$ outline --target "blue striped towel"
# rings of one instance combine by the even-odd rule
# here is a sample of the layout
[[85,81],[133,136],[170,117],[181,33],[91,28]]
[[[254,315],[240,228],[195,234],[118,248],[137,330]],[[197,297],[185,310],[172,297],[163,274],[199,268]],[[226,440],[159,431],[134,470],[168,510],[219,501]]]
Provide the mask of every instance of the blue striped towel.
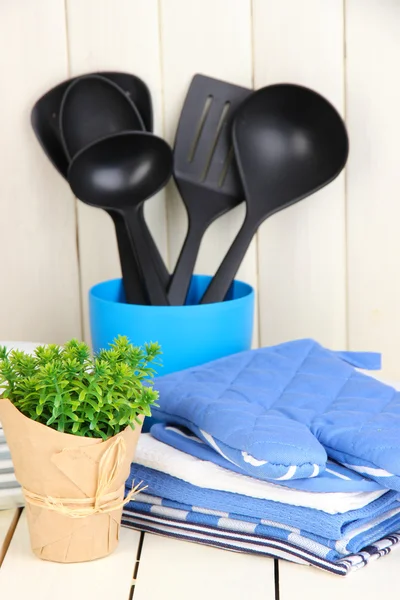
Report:
[[0,425],[0,510],[4,510],[24,505],[24,499],[20,484],[17,481],[15,475],[10,452],[5,440],[1,426]]
[[300,547],[291,542],[243,532],[237,532],[226,529],[219,529],[199,524],[194,524],[164,516],[144,513],[132,509],[123,511],[122,522],[123,526],[151,533],[159,534],[187,541],[194,542],[227,550],[283,559],[300,564],[314,566],[334,574],[345,576],[364,567],[400,547],[400,532],[388,536],[364,548],[358,553],[349,555],[344,558],[334,561],[318,556],[314,552]]
[[131,488],[133,482],[143,481],[149,494],[193,506],[242,515],[259,519],[267,518],[274,522],[293,527],[326,538],[337,540],[349,535],[350,532],[370,523],[374,519],[378,519],[386,513],[385,520],[390,510],[392,520],[400,513],[399,492],[390,491],[362,508],[345,513],[329,514],[318,510],[249,497],[244,495],[198,487],[164,473],[133,463],[126,487]]
[[298,528],[286,525],[265,519],[257,519],[227,512],[211,510],[172,501],[145,493],[141,493],[131,502],[126,505],[125,510],[139,515],[143,518],[163,517],[190,524],[201,525],[219,530],[227,530],[239,533],[254,534],[262,538],[271,538],[288,541],[303,549],[313,553],[317,556],[331,560],[337,560],[351,553],[356,553],[368,545],[400,528],[400,515],[393,519],[390,514],[381,516],[376,523],[367,524],[351,532],[339,540],[333,540],[302,531]]

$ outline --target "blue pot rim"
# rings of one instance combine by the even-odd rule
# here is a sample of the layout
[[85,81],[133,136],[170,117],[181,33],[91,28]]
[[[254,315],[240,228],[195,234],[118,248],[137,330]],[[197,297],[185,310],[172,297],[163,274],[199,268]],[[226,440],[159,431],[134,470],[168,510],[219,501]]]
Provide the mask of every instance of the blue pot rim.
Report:
[[[242,304],[254,301],[255,290],[250,284],[241,280],[235,279],[234,283],[239,284],[244,287],[245,293],[238,298],[235,298],[216,303],[173,306],[154,306],[134,304],[130,304],[122,302],[117,302],[102,298],[99,292],[102,287],[113,282],[121,282],[123,278],[114,278],[97,283],[89,289],[89,298],[96,302],[115,307],[118,306],[120,310],[132,311],[130,310],[156,311],[159,313],[164,311],[170,315],[172,311],[181,312],[182,310],[189,311],[202,311],[203,313],[207,311],[215,311],[216,306],[225,310],[234,309]],[[192,277],[207,278],[212,279],[213,276],[197,274]]]

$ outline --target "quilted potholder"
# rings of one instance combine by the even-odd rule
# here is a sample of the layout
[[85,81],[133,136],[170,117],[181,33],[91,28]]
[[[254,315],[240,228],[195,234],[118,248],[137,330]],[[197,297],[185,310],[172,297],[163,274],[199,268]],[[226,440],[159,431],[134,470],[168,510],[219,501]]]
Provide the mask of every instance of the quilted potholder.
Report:
[[157,379],[155,387],[160,391],[159,407],[152,411],[157,420],[185,425],[228,460],[258,478],[281,480],[316,476],[325,466],[327,455],[357,471],[367,475],[386,487],[400,491],[400,394],[393,388],[357,371],[354,367],[378,369],[380,365],[380,356],[372,353],[335,352],[324,348],[315,341],[306,339],[237,354]]

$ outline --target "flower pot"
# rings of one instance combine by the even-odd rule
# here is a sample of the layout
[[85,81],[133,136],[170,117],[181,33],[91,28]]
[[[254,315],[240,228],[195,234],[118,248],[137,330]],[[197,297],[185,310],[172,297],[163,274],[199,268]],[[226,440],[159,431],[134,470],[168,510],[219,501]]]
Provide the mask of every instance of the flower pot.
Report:
[[[161,360],[163,365],[155,367],[158,376],[192,367],[232,354],[250,349],[252,340],[254,309],[254,290],[249,284],[235,280],[224,302],[199,305],[199,301],[211,280],[211,276],[193,275],[185,306],[153,306],[126,304],[122,280],[118,279],[106,281],[92,287],[89,293],[90,326],[93,350],[96,352],[102,348],[107,348],[109,343],[119,334],[127,336],[134,345],[141,346],[147,341],[159,342],[162,351]],[[157,420],[147,417],[144,421],[143,431],[147,432]]]
[[235,353],[249,349],[251,345],[253,326],[254,302],[254,289],[246,283],[235,280],[225,301],[211,304],[197,304],[211,280],[209,276],[194,275],[192,280],[186,304],[182,306],[151,306],[126,304],[124,294],[122,280],[118,279],[103,282],[92,287],[89,293],[90,326],[93,350],[97,351],[108,346],[117,335],[126,335],[133,344],[140,346],[149,341],[157,342],[161,345],[163,366],[157,369],[157,376],[195,366]]
[[124,485],[129,473],[141,428],[138,424],[134,431],[130,427],[106,441],[61,433],[26,417],[7,399],[0,399],[0,418],[11,453],[17,478],[24,491],[32,551],[41,559],[64,563],[89,561],[106,556],[117,548],[124,495]]

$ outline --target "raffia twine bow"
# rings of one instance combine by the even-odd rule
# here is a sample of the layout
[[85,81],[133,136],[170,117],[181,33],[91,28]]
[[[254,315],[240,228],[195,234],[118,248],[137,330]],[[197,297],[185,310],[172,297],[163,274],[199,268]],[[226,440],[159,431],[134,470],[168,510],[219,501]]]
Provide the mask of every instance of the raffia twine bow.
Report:
[[97,489],[95,496],[81,499],[65,498],[56,498],[49,496],[44,496],[30,491],[22,487],[27,502],[32,505],[52,510],[73,518],[82,518],[98,514],[111,512],[121,508],[130,501],[139,493],[144,490],[148,486],[141,486],[142,482],[133,487],[124,499],[124,485],[115,491],[107,493],[107,491],[114,482],[118,475],[119,469],[125,457],[126,451],[126,445],[123,437],[117,437],[110,445],[101,458],[99,464]]

